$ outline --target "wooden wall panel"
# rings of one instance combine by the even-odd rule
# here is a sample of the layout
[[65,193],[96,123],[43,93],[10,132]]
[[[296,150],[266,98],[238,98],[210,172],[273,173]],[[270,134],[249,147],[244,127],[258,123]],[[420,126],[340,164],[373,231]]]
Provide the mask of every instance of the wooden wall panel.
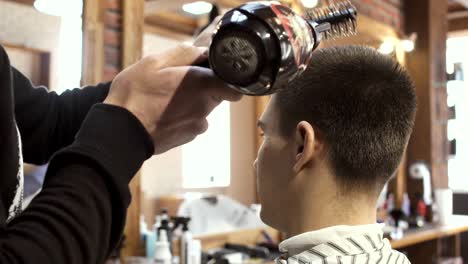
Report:
[[92,85],[101,82],[103,78],[104,64],[104,38],[103,7],[103,0],[84,0],[83,21],[83,58],[82,85]]
[[0,44],[4,47],[13,65],[27,77],[29,78],[34,85],[41,85],[50,88],[51,64],[51,54],[50,52],[27,48],[20,46],[11,45],[7,43],[1,42]]
[[127,67],[139,60],[142,56],[143,42],[144,16],[144,0],[123,0],[123,30],[122,47],[123,57],[122,62],[123,68]]
[[[405,1],[406,32],[416,32],[418,37],[414,51],[408,54],[407,61],[407,67],[415,83],[418,100],[418,109],[414,131],[411,137],[408,149],[408,162],[411,163],[418,160],[423,160],[429,163],[432,171],[434,188],[448,188],[447,153],[447,119],[445,61],[447,30],[447,1],[431,0]],[[410,196],[422,190],[415,190],[408,181]]]
[[468,15],[465,17],[453,19],[450,19],[448,24],[450,33],[451,32],[458,31],[468,31]]
[[[143,17],[144,0],[84,0],[84,31],[83,44],[84,48],[83,59],[83,73],[82,84],[94,84],[105,81],[111,81],[121,70],[137,61],[141,58],[142,46],[144,15]],[[140,209],[140,177],[138,173],[131,182],[130,189],[132,196],[132,202],[128,210],[125,232],[126,239],[121,253],[123,257],[141,255],[141,250],[139,229]]]
[[[138,61],[141,57],[142,51],[142,45],[144,21],[144,0],[122,0],[123,10],[122,9],[123,20],[123,30],[121,42],[122,44],[122,68],[127,67]],[[141,201],[141,176],[138,172],[130,184],[130,189],[132,196],[132,201],[128,210],[125,232],[126,239],[125,246],[123,249],[122,256],[134,256],[141,255],[140,227]]]
[[83,57],[83,71],[82,84],[90,85],[106,81],[111,81],[122,69],[123,64],[122,59],[123,55],[122,44],[124,40],[122,30],[122,5],[121,0],[84,0],[84,29],[83,44],[84,48]]

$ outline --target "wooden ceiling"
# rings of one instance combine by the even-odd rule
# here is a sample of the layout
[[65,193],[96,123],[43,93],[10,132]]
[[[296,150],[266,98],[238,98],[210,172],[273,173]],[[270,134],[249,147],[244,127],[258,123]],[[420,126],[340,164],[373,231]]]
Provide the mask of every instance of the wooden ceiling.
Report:
[[[197,1],[195,0],[146,0],[145,13],[145,20],[147,27],[154,27],[170,31],[178,34],[191,35],[201,26],[207,23],[207,16],[193,16],[181,10],[183,4]],[[451,31],[468,30],[468,0],[448,0],[448,6],[449,30]],[[249,0],[203,0],[215,4],[222,9],[229,9],[235,7],[248,1]],[[1,1],[9,1],[33,6],[35,0],[0,0]],[[284,2],[297,7],[300,0],[284,0]],[[411,0],[403,0],[406,1],[413,1]]]
[[[183,4],[197,1],[195,0],[146,0],[145,13],[145,21],[148,28],[154,27],[169,30],[172,32],[187,35],[191,35],[201,26],[207,23],[207,16],[193,16],[181,10]],[[448,0],[449,24],[450,31],[459,30],[462,28],[468,29],[468,0]],[[235,7],[248,1],[249,0],[203,0],[215,4],[222,9],[229,9]],[[285,2],[291,5],[299,6],[299,0],[286,0]],[[406,1],[413,1],[411,0],[403,0]]]
[[33,5],[35,1],[36,0],[4,0],[6,1],[15,2],[23,4],[25,4],[33,6]]
[[[154,28],[162,28],[171,32],[186,35],[192,35],[201,27],[208,23],[208,15],[195,16],[187,13],[182,10],[182,6],[187,3],[194,2],[198,0],[146,0],[145,11],[145,21],[147,29],[146,31],[158,31]],[[202,0],[208,2],[209,2],[215,5],[219,8],[221,13],[225,11],[253,0]],[[282,2],[293,6],[298,0],[279,0]]]
[[468,29],[468,0],[448,0],[448,21],[449,31],[452,32],[463,31],[467,31]]
[[448,0],[448,9],[449,13],[450,13],[467,10],[468,4],[468,0]]

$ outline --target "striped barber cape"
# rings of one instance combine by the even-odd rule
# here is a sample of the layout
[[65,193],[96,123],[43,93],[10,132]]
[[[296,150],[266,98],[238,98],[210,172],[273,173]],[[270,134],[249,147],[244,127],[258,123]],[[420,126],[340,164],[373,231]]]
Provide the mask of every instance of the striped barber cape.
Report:
[[410,262],[405,255],[392,249],[389,240],[383,238],[382,224],[374,224],[373,225],[351,226],[335,226],[311,232],[304,233],[285,240],[279,245],[280,251],[284,253],[282,256],[276,259],[276,264],[409,264]]

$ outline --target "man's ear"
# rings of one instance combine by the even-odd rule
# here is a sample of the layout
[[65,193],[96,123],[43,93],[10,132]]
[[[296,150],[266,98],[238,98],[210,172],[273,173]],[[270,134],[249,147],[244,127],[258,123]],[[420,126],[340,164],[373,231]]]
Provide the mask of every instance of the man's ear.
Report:
[[296,158],[294,168],[294,172],[297,173],[301,171],[311,160],[316,154],[317,149],[316,148],[317,141],[316,134],[313,127],[310,123],[305,121],[302,121],[297,125],[295,134],[296,150]]

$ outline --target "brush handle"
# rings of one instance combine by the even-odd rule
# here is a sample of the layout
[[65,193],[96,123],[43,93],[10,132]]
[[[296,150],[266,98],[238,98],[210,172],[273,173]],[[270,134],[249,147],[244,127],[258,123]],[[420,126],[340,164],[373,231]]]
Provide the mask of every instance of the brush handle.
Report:
[[315,26],[315,30],[322,35],[323,39],[331,39],[341,37],[345,37],[356,33],[357,9],[349,2],[342,2],[323,7],[310,9],[306,10],[309,17],[309,23]]

